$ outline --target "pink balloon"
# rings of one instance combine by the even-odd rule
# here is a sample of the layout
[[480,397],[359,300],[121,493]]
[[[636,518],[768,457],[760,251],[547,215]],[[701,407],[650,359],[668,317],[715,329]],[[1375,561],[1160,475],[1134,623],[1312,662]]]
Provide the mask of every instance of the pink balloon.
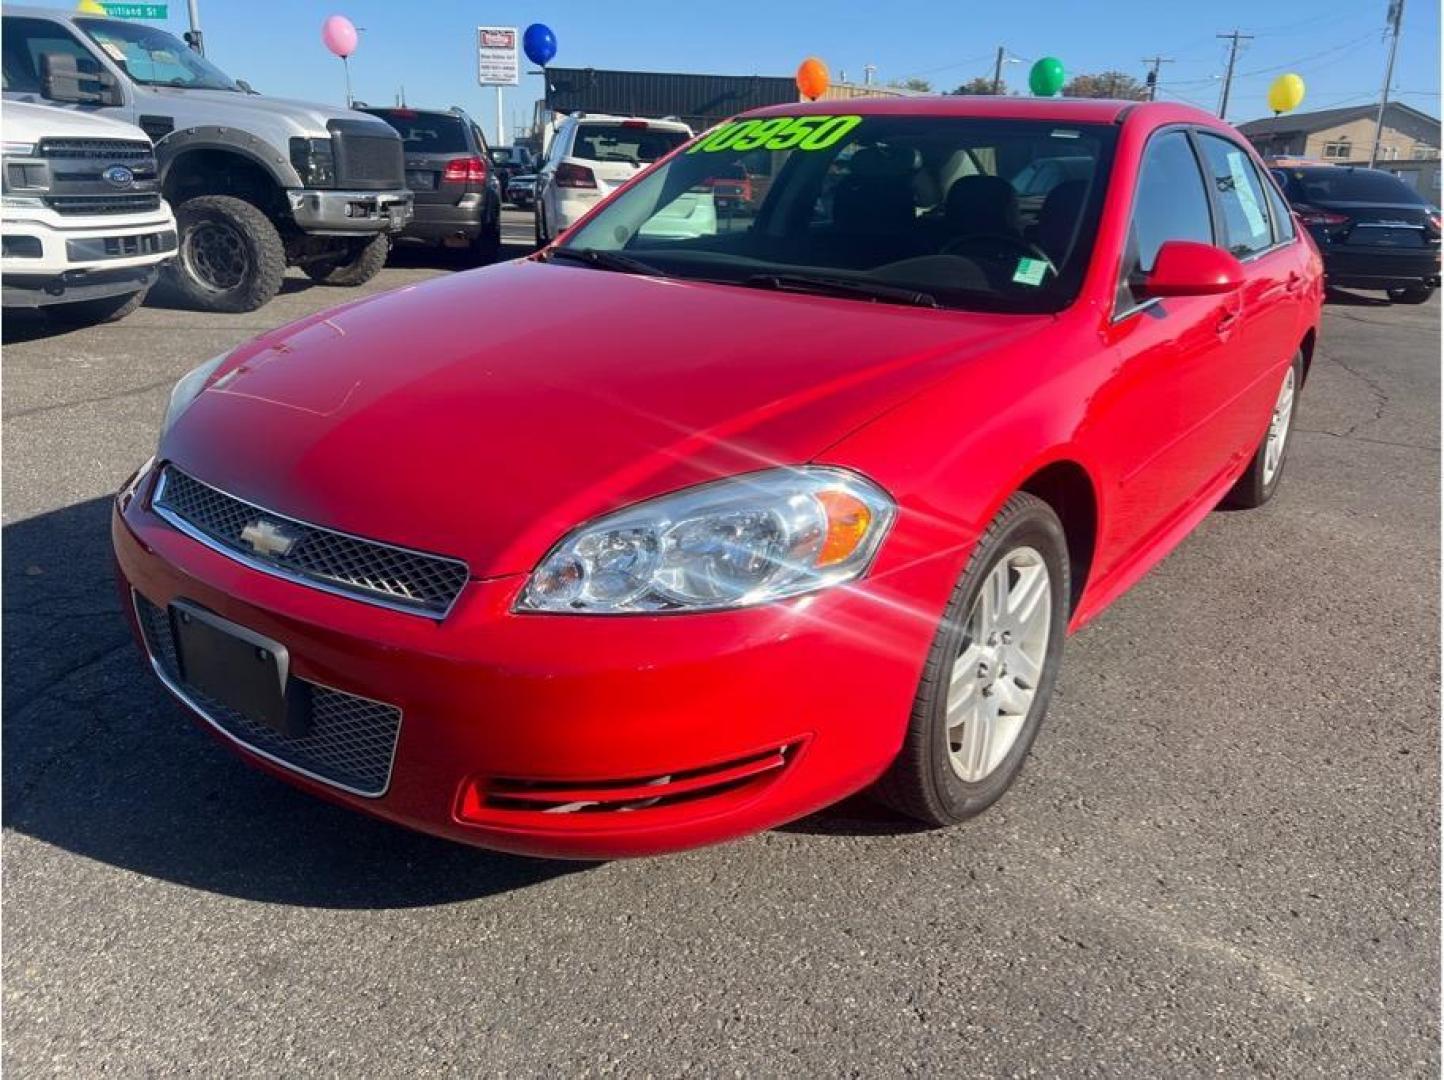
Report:
[[356,28],[349,19],[341,15],[331,15],[325,21],[322,28],[322,41],[326,48],[338,57],[346,58],[354,53],[358,44],[358,36]]

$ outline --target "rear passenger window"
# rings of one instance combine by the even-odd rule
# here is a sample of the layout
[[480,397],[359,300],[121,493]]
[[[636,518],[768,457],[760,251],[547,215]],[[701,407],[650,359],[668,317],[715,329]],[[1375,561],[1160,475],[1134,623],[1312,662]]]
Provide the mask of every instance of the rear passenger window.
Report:
[[1207,195],[1197,161],[1186,135],[1181,131],[1170,131],[1154,137],[1146,147],[1135,195],[1127,251],[1125,255],[1115,311],[1124,311],[1137,304],[1131,285],[1153,268],[1159,248],[1169,240],[1183,240],[1213,244],[1213,231]]
[[1291,210],[1280,194],[1277,186],[1265,179],[1263,184],[1273,217],[1275,242],[1281,243],[1291,239],[1296,235]]
[[1223,220],[1222,246],[1238,257],[1243,258],[1269,248],[1274,243],[1263,187],[1247,152],[1232,142],[1214,135],[1199,133],[1198,137]]

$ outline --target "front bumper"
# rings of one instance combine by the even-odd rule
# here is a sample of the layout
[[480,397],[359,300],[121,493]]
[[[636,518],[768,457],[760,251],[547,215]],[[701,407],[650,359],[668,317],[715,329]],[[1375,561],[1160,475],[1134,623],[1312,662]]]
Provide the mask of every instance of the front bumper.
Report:
[[155,265],[88,271],[72,271],[60,274],[38,276],[4,272],[0,303],[7,308],[38,308],[51,305],[87,301],[127,295],[150,288],[159,276],[159,267]]
[[310,189],[293,189],[286,192],[291,213],[298,227],[309,234],[347,236],[383,232],[400,233],[413,217],[414,194],[405,189],[381,192]]
[[[825,591],[779,605],[704,615],[621,617],[517,615],[510,610],[522,577],[470,581],[447,619],[436,621],[321,592],[247,567],[183,535],[148,510],[149,477],[117,502],[111,529],[121,586],[162,609],[181,598],[288,648],[293,677],[400,709],[401,718],[385,793],[370,799],[305,776],[221,731],[217,735],[252,764],[316,794],[417,829],[475,845],[533,855],[586,858],[650,855],[724,840],[800,817],[858,790],[880,775],[899,748],[935,622],[900,597],[936,592],[940,609],[955,568],[925,561],[911,564],[893,580]],[[654,789],[669,793],[662,801],[643,797]]]
[[[122,272],[150,269],[174,256],[177,244],[175,220],[168,206],[159,211],[141,215],[115,215],[65,216],[50,210],[5,210],[3,224],[6,254],[0,256],[0,273],[4,279],[7,304],[34,306],[59,299],[60,292],[127,277],[153,278],[153,274],[127,274]],[[32,304],[25,301],[26,295],[39,296]],[[47,288],[52,299],[45,299]]]

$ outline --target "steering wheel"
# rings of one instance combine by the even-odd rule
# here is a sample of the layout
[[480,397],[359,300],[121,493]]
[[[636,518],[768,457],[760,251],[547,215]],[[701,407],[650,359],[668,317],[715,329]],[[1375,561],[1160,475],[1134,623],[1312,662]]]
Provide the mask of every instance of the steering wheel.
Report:
[[[1020,253],[1043,262],[1056,278],[1059,274],[1058,269],[1045,250],[1035,243],[1017,235],[1002,233],[978,233],[961,236],[947,243],[941,248],[940,254],[954,254],[962,250],[1001,245],[1011,249],[1015,253]],[[991,252],[996,257],[999,253]]]

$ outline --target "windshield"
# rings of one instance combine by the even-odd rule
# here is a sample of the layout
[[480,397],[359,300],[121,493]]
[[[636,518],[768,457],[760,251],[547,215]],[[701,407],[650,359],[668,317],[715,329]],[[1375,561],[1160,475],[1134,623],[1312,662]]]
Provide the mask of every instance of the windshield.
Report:
[[1290,197],[1306,202],[1361,202],[1426,205],[1425,200],[1398,178],[1380,171],[1328,167],[1313,169],[1285,169]]
[[231,78],[173,36],[159,29],[121,21],[97,19],[75,19],[76,24],[137,83],[191,89],[213,89],[239,92],[239,88]]
[[906,290],[946,306],[983,310],[1040,312],[1060,310],[1077,295],[1091,252],[1115,136],[1113,126],[916,116],[808,115],[739,120],[717,127],[607,203],[565,242],[565,247],[622,253],[666,275],[750,285],[824,278],[837,294],[865,298],[865,291]]
[[578,127],[570,156],[579,159],[603,162],[620,162],[636,165],[650,164],[684,143],[689,137],[685,131],[650,128],[643,122],[595,123],[583,122]]
[[421,113],[403,108],[399,109],[377,109],[365,110],[389,123],[401,136],[405,151],[412,153],[460,153],[468,151],[464,122],[458,116],[442,113]]

